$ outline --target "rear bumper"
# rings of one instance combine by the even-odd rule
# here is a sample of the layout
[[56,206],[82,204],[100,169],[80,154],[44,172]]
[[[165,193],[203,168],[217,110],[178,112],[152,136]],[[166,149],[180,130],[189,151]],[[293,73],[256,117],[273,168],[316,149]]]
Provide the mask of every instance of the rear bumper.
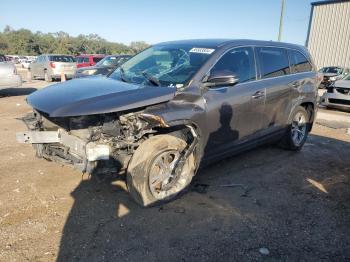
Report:
[[22,82],[22,80],[20,76],[18,75],[11,75],[13,76],[4,77],[0,79],[0,88],[10,88],[17,87],[21,86]]
[[72,135],[61,129],[57,131],[34,131],[20,132],[16,133],[16,138],[19,143],[33,144],[37,151],[38,156],[54,161],[72,165],[76,168],[83,172],[90,172],[91,170],[92,163],[98,160],[109,160],[110,150],[108,145],[85,141],[77,137]]
[[[71,73],[67,74],[65,72],[65,77],[70,79],[74,78],[74,74]],[[61,79],[61,74],[52,74],[51,77],[57,79]]]

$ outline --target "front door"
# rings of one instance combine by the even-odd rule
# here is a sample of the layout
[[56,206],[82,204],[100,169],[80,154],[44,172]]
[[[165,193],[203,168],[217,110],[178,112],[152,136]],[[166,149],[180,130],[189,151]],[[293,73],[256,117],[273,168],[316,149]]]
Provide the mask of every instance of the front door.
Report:
[[209,133],[205,150],[206,156],[215,155],[231,149],[234,145],[254,138],[256,133],[261,129],[262,125],[261,117],[264,113],[265,101],[265,94],[266,90],[256,81],[256,65],[254,57],[254,51],[252,47],[238,47],[230,50],[223,55],[211,70],[210,74],[231,74],[236,76],[240,80],[235,86],[226,86],[215,88],[209,88],[204,95],[204,99],[206,100],[207,126]]

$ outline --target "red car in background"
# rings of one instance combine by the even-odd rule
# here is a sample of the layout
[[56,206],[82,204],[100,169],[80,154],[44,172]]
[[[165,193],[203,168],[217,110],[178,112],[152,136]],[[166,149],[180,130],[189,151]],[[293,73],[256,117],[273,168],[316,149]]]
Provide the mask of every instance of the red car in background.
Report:
[[94,65],[105,57],[105,55],[99,54],[83,54],[85,55],[80,55],[76,57],[77,67],[78,68],[91,66],[95,66]]

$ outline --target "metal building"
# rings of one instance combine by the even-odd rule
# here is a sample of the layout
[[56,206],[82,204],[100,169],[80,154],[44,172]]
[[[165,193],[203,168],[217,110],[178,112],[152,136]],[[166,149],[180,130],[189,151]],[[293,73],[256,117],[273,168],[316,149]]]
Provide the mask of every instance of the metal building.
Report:
[[350,67],[350,0],[335,0],[333,1],[322,1],[311,3],[311,11],[306,45],[314,59],[317,69],[326,66],[337,66]]

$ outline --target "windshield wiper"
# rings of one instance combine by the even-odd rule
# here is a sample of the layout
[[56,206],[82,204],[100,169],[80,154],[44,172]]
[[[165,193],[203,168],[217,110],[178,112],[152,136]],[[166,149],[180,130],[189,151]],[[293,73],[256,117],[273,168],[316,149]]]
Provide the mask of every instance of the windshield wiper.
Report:
[[143,71],[142,74],[148,81],[149,82],[156,86],[161,86],[161,84],[159,80],[155,77],[149,74],[145,71]]

